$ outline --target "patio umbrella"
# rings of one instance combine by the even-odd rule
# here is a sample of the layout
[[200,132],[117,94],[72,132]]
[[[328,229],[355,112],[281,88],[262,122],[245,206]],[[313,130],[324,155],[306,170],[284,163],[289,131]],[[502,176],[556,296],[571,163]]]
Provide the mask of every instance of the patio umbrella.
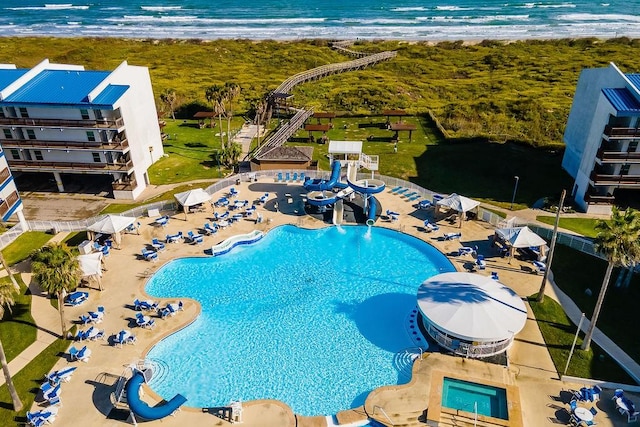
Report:
[[480,202],[474,200],[457,194],[453,192],[452,194],[436,202],[437,205],[442,206],[455,210],[460,213],[460,218],[459,227],[462,223],[462,216],[467,212],[478,207],[480,204]]
[[90,280],[94,280],[98,283],[100,291],[102,288],[101,281],[102,273],[102,269],[103,255],[100,251],[96,253],[94,253],[78,256],[77,258],[79,262],[80,268],[82,272],[82,277]]
[[522,227],[516,227],[497,229],[495,232],[496,236],[505,243],[510,246],[510,256],[513,256],[513,248],[524,248],[535,247],[544,248],[546,245],[546,241],[526,226]]
[[185,213],[185,221],[188,208],[192,206],[198,205],[208,201],[211,199],[211,195],[201,188],[198,188],[175,194],[174,196],[180,205],[182,205]]
[[[131,217],[108,214],[87,227],[87,230],[94,233],[109,234],[113,236],[115,245],[116,247],[120,247],[121,239],[121,232],[126,228],[133,224],[136,220],[136,217]],[[90,236],[92,241],[94,236]]]

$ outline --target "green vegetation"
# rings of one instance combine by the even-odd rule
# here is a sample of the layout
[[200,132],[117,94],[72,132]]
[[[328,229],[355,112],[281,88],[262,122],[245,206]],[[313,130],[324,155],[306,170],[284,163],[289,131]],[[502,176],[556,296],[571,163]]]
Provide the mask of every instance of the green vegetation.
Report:
[[[5,353],[8,363],[36,340],[36,331],[34,321],[30,313],[31,303],[31,296],[27,287],[22,280],[19,274],[13,275],[20,286],[20,292],[15,295],[15,303],[10,309],[5,309],[4,317],[0,323],[0,339],[4,344]],[[8,283],[11,281],[7,276],[0,279],[0,283]]]
[[60,354],[65,352],[69,345],[68,341],[62,339],[58,339],[48,347],[37,357],[25,366],[22,370],[17,373],[13,373],[13,381],[21,400],[24,405],[23,410],[17,414],[12,410],[11,403],[11,398],[6,384],[0,387],[0,425],[6,426],[19,425],[20,421],[24,422],[26,413],[30,408],[37,395],[39,385],[43,379],[45,374],[49,372],[60,358]]
[[52,235],[42,232],[34,232],[30,231],[22,234],[13,242],[2,251],[3,254],[6,261],[9,266],[13,265],[26,259],[30,256],[33,251],[39,249],[51,239]]
[[[597,232],[594,227],[598,220],[590,218],[560,218],[559,223],[559,227],[569,230],[589,238],[593,238],[596,236]],[[548,216],[537,216],[536,220],[552,226],[555,224],[555,216]]]
[[[546,344],[552,358],[557,371],[563,374],[577,327],[570,321],[559,304],[546,295],[542,303],[535,302],[537,295],[529,296],[529,302],[534,313]],[[593,345],[591,350],[587,351],[580,350],[581,338],[579,338],[566,375],[584,378],[592,378],[627,384],[635,383],[618,364],[605,353],[597,345]]]
[[[417,115],[431,111],[451,138],[486,138],[497,141],[521,141],[531,145],[562,147],[561,138],[580,70],[589,67],[606,67],[612,60],[624,71],[636,71],[640,40],[619,38],[603,41],[592,38],[542,41],[532,40],[509,43],[486,41],[472,46],[459,42],[444,42],[432,45],[426,43],[393,41],[358,43],[354,48],[369,52],[397,49],[399,55],[394,59],[362,71],[341,74],[299,86],[293,91],[296,105],[315,107],[316,111],[327,110],[366,115],[388,108],[401,108]],[[188,103],[206,106],[205,88],[235,82],[242,88],[236,107],[238,111],[247,111],[251,102],[272,90],[291,75],[318,66],[350,59],[329,48],[324,40],[286,42],[241,40],[194,41],[186,40],[144,40],[108,39],[109,49],[104,49],[105,41],[99,38],[19,38],[0,39],[0,61],[30,67],[47,57],[54,62],[83,64],[88,69],[113,69],[125,59],[131,64],[147,66],[150,71],[158,104],[169,117],[171,109],[160,100],[160,94],[175,90],[175,106],[178,118]]]
[[[555,282],[578,306],[588,317],[592,315],[607,265],[605,261],[562,245],[556,245],[552,268]],[[640,277],[634,275],[630,285],[624,288],[614,286],[618,276],[619,269],[614,269],[611,285],[606,296],[598,322],[598,328],[611,339],[636,361],[640,361],[640,350],[633,335],[629,333],[628,328],[619,327],[621,325],[632,325],[636,320],[637,302],[640,297]]]

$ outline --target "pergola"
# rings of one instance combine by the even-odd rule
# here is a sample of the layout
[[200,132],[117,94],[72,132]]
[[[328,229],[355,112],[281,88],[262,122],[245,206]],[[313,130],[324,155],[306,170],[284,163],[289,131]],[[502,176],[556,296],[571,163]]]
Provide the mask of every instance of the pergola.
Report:
[[313,132],[317,132],[321,131],[323,134],[323,141],[327,131],[331,130],[331,124],[305,124],[304,129],[309,132],[309,140],[313,142]]
[[213,128],[214,126],[213,118],[218,116],[218,114],[214,112],[208,111],[200,111],[195,114],[194,114],[193,118],[198,120],[198,125],[200,129],[204,128],[205,124],[205,119],[210,119],[210,127]]
[[330,112],[314,112],[313,116],[312,117],[316,119],[317,119],[317,124],[321,124],[321,119],[328,119],[331,126],[332,128],[332,119],[336,117],[336,113]]
[[397,109],[386,109],[388,110],[383,110],[382,113],[386,118],[387,123],[391,122],[390,121],[390,117],[398,117],[398,122],[402,121],[401,120],[401,117],[408,116],[408,114],[406,111]]
[[411,123],[395,122],[397,123],[392,123],[388,125],[388,129],[395,132],[393,139],[398,141],[399,136],[399,132],[404,131],[409,131],[409,142],[412,138],[412,132],[417,129],[416,125]]

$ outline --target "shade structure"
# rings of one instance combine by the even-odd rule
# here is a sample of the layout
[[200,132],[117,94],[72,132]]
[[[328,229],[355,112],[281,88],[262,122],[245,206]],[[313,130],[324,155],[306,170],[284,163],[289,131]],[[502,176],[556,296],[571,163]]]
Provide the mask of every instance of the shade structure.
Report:
[[519,248],[538,247],[546,245],[546,241],[526,226],[522,227],[518,227],[497,229],[495,232],[500,238],[503,241],[515,248]]
[[494,279],[474,273],[455,272],[436,275],[422,284],[418,290],[417,300],[427,331],[440,345],[454,352],[472,357],[483,357],[499,353],[507,349],[511,344],[515,335],[524,327],[527,317],[526,308],[522,300],[514,291]]
[[113,234],[118,233],[122,231],[131,225],[136,221],[136,217],[131,217],[115,215],[108,214],[102,218],[87,227],[87,230],[92,231],[97,233],[108,234]]
[[459,212],[466,212],[471,210],[475,208],[480,205],[480,202],[474,200],[457,194],[453,192],[452,194],[436,202],[437,205],[444,206],[455,210]]
[[175,194],[174,196],[178,202],[184,207],[188,207],[198,205],[205,202],[209,201],[211,199],[211,195],[201,188],[196,188],[188,191]]
[[89,280],[95,280],[98,284],[101,291],[102,289],[101,279],[102,275],[102,270],[103,254],[100,252],[93,253],[84,255],[80,255],[77,257],[81,271],[82,271],[82,277]]

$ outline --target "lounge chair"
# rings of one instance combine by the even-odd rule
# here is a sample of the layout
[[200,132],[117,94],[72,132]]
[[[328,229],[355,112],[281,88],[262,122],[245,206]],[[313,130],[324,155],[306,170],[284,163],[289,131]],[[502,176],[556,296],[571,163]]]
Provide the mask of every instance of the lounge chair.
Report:
[[167,226],[169,221],[170,217],[166,215],[160,217],[155,219],[154,223],[157,225],[164,227]]
[[546,270],[546,264],[540,261],[534,261],[532,262],[534,270],[536,273],[537,274],[544,273]]
[[90,315],[80,315],[80,324],[85,325],[90,324],[92,319],[91,319]]
[[240,192],[233,187],[231,187],[229,192],[229,196],[234,198],[238,196]]
[[390,193],[394,193],[401,189],[402,188],[404,187],[401,186],[397,186],[393,188],[390,191]]
[[404,194],[404,197],[408,199],[418,194],[416,191],[415,191],[408,193]]
[[401,195],[406,192],[410,190],[409,189],[404,187],[399,190],[395,192],[396,193],[394,194]]
[[92,341],[103,339],[105,333],[104,329],[99,329],[92,327],[87,331],[86,335],[87,339],[91,340]]
[[269,193],[264,193],[258,200],[258,202],[263,204],[266,203],[269,197]]
[[93,250],[96,252],[101,252],[103,248],[102,244],[101,246],[97,241],[94,241],[93,244]]
[[86,331],[80,330],[78,330],[74,338],[77,341],[82,341],[87,339]]
[[471,255],[475,253],[478,247],[474,248],[466,246],[465,246],[458,248],[458,256],[469,255]]
[[27,423],[34,427],[40,427],[44,425],[53,423],[58,412],[58,408],[54,406],[55,407],[50,407],[45,410],[42,410],[34,412],[26,412]]
[[194,231],[189,231],[188,234],[189,240],[191,244],[200,244],[204,242],[204,238],[203,235],[196,233],[192,232]]
[[165,249],[165,244],[161,242],[156,238],[153,238],[152,241],[151,245],[154,249],[156,251],[161,251]]
[[612,395],[612,400],[616,400],[618,398],[622,398],[624,395],[624,390],[622,389],[616,389],[614,392],[613,397]]
[[295,172],[293,174],[292,180],[293,182],[297,182],[298,180],[298,174],[299,173]]
[[184,302],[180,301],[177,303],[171,303],[167,304],[164,308],[160,309],[158,312],[161,318],[165,318],[169,316],[174,316],[178,311],[182,311],[183,309],[183,303]]
[[217,225],[213,226],[209,223],[205,223],[203,229],[203,231],[208,235],[216,234],[218,226]]
[[304,172],[303,172],[301,173],[300,174],[299,181],[301,182],[305,182],[308,177],[307,178]]
[[277,182],[281,182],[283,181],[283,177],[282,172],[278,172],[277,175]]
[[399,213],[394,211],[388,210],[386,212],[387,217],[392,221],[395,221],[399,219]]
[[96,311],[89,311],[88,314],[92,323],[100,323],[103,319],[105,311],[104,306],[98,306]]
[[285,174],[285,182],[289,182],[291,180],[290,178],[290,174],[291,173],[287,172]]
[[141,313],[136,314],[136,325],[140,327],[151,329],[155,326],[155,320],[147,316],[145,316]]
[[414,195],[408,198],[408,201],[414,201],[420,198],[422,196],[419,194],[415,194],[417,195]]
[[222,197],[215,202],[214,201],[214,206],[217,207],[223,207],[229,205],[229,201],[226,197]]
[[438,231],[439,230],[439,226],[437,224],[431,223],[428,219],[426,220],[425,220],[423,224],[426,232]]
[[75,347],[73,346],[69,349],[69,353],[71,361],[77,360],[85,362],[89,362],[88,361],[91,355],[91,350],[84,346],[80,349],[79,350]]
[[59,399],[60,387],[59,382],[54,384],[48,382],[44,382],[40,387],[42,394],[42,399],[48,401],[55,400]]
[[54,371],[50,373],[45,375],[45,379],[50,383],[54,385],[63,382],[69,382],[73,373],[78,367],[68,367],[63,369]]
[[168,235],[170,234],[166,235],[166,242],[169,243],[175,243],[182,239],[183,239],[183,235],[181,231],[177,232],[179,233]]
[[493,271],[491,273],[491,279],[498,281],[499,281],[499,276],[497,272]]
[[132,233],[139,234],[139,229],[141,225],[140,221],[135,223],[130,225],[125,228],[124,231],[125,233],[134,234]]
[[77,291],[68,295],[65,300],[65,305],[69,305],[74,306],[80,305],[85,302],[88,298],[89,294],[86,292]]
[[158,306],[158,303],[150,300],[142,301],[135,299],[133,304],[134,306],[134,310],[139,311],[149,311],[156,310]]
[[443,235],[443,239],[448,241],[451,240],[458,239],[461,237],[461,233],[446,233]]
[[478,253],[476,260],[476,264],[480,270],[484,270],[486,267],[486,262],[483,255],[479,254]]
[[158,255],[155,251],[144,248],[143,248],[141,252],[143,258],[147,261],[157,261]]
[[102,247],[101,251],[104,257],[108,257],[110,254],[110,246],[108,245],[106,245]]

